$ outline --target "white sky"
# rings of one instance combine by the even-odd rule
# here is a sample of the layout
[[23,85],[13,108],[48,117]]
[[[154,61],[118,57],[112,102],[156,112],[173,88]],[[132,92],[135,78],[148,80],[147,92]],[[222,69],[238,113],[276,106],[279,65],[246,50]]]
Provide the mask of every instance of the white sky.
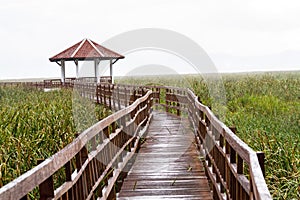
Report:
[[[60,68],[54,63],[50,63],[48,58],[87,37],[100,44],[111,37],[130,30],[142,28],[158,28],[169,29],[180,33],[190,38],[199,44],[211,57],[220,72],[270,70],[300,70],[300,1],[284,0],[280,1],[270,0],[212,0],[208,1],[200,0],[111,0],[88,0],[84,1],[74,0],[53,0],[49,1],[37,0],[1,0],[0,7],[0,79],[11,78],[54,77],[60,76]],[[71,76],[75,69],[72,63],[67,71]],[[118,72],[118,66],[113,70]]]

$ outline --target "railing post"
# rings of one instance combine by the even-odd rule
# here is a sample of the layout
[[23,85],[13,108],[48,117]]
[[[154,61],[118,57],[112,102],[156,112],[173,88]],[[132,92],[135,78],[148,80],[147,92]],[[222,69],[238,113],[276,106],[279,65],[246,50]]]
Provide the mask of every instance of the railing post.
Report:
[[[221,153],[221,158],[222,158],[220,163],[221,163],[222,168],[221,173],[221,175],[224,179],[226,182],[226,152],[224,157],[223,153],[222,155]],[[224,129],[222,134],[220,134],[219,144],[222,150],[224,149],[224,139],[223,135],[224,133]],[[225,191],[224,185],[221,182],[220,187],[221,185],[220,189],[223,194]]]
[[167,87],[165,90],[165,98],[166,112],[169,112],[169,90]]
[[99,87],[98,89],[99,85],[97,84],[96,84],[96,94],[97,104],[101,103],[100,102],[99,99]]
[[[230,169],[229,165],[231,164],[226,164],[226,163],[225,161],[226,166],[225,167],[226,174],[225,172],[225,179],[228,191],[230,188]],[[225,152],[225,159],[229,154],[230,156],[230,146],[228,142],[229,141],[224,140],[226,141]],[[223,135],[227,134],[226,133],[224,129],[223,130]]]
[[102,89],[101,84],[98,84],[97,87],[98,93],[99,103],[102,104],[103,104],[102,95]]
[[105,127],[103,130],[103,132],[106,137],[106,138],[103,139],[109,138],[109,131],[108,127]]
[[[177,104],[176,102],[177,110],[177,116],[180,116],[181,115],[180,104],[178,98],[177,98],[175,93],[175,97]],[[178,95],[181,95],[181,91],[179,90],[176,91]]]
[[[69,160],[64,166],[65,168],[66,182],[71,181],[72,181],[71,174],[72,176],[72,170],[71,163]],[[67,192],[67,199],[72,199],[73,195],[73,188],[69,188],[71,189]]]
[[265,165],[264,167],[265,156],[264,152],[258,152],[256,153],[258,158],[258,160],[262,171],[264,178],[265,176]]
[[126,87],[124,85],[124,105],[125,107],[128,106],[127,95]]
[[104,105],[108,107],[108,105],[106,99],[107,92],[106,91],[106,85],[104,84],[102,88],[103,94],[102,92],[103,96],[103,99]]
[[[160,104],[161,102],[161,91],[159,87],[158,90],[158,98],[157,103]],[[159,106],[158,104],[156,108]]]
[[[236,152],[235,151],[231,146],[230,151],[230,162],[232,163],[236,163]],[[236,133],[236,127],[229,127],[232,131],[235,135]]]
[[111,88],[112,89],[110,84],[108,84],[108,91],[109,105],[109,109],[112,110],[112,93],[111,90],[112,92]]
[[[238,155],[237,156],[237,174],[243,174],[243,162],[242,158]],[[236,195],[237,199],[241,199],[243,198],[242,196],[242,192],[243,194],[242,188],[239,183],[237,179],[236,184]]]
[[71,163],[69,160],[65,165],[65,171],[66,177],[66,181],[71,181],[72,179],[71,178],[72,172],[71,167]]
[[[48,178],[43,182],[39,185],[39,188],[40,200],[46,200],[50,198],[53,198],[54,196],[54,192],[53,177],[51,176]],[[37,163],[38,165],[40,164],[44,161],[43,159],[39,159],[38,161],[37,159]]]
[[[75,158],[76,162],[77,173],[80,170],[83,164],[88,157],[88,153],[86,147],[84,147],[76,154]],[[83,174],[80,178],[77,183],[78,184],[77,188],[78,196],[79,199],[83,199],[85,187],[88,187],[87,179],[85,178],[89,178],[89,175],[87,175],[87,177]],[[78,134],[75,134],[76,137],[78,137]]]
[[111,127],[111,132],[114,133],[116,131],[117,127],[117,126],[116,122],[112,122]]
[[120,95],[120,92],[119,87],[118,85],[116,89],[117,95],[117,100],[118,106],[118,110],[121,110]]

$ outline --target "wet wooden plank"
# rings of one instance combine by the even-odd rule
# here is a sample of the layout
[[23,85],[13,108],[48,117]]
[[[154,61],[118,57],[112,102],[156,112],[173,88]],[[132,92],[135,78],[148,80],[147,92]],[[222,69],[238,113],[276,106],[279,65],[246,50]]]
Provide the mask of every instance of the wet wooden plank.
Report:
[[198,197],[193,195],[161,195],[157,196],[153,195],[148,196],[144,195],[143,196],[139,196],[123,197],[117,198],[120,200],[142,200],[140,199],[145,200],[180,200],[210,200],[212,199],[209,194],[209,196]]
[[170,114],[155,111],[152,123],[150,124],[149,131],[146,140],[142,145],[134,163],[124,182],[120,192],[117,196],[119,200],[132,199],[200,199],[211,200],[212,196],[204,170],[195,143],[193,134],[187,124],[186,120]]

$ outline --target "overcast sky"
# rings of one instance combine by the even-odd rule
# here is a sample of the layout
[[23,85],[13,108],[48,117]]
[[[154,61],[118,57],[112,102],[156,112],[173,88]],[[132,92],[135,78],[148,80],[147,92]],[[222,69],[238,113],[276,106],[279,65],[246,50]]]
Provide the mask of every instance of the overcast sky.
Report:
[[[284,0],[280,1],[268,0],[226,0],[212,0],[208,1],[196,0],[90,0],[83,1],[75,0],[53,0],[49,1],[33,0],[1,0],[0,9],[0,79],[11,78],[54,77],[60,76],[60,69],[57,64],[49,62],[48,58],[85,38],[89,38],[100,44],[114,36],[130,30],[142,28],[160,28],[172,30],[182,34],[197,42],[209,55],[220,72],[274,70],[300,70],[300,1],[295,1]],[[75,70],[72,66],[66,71],[72,76]],[[119,72],[117,65],[115,71]]]

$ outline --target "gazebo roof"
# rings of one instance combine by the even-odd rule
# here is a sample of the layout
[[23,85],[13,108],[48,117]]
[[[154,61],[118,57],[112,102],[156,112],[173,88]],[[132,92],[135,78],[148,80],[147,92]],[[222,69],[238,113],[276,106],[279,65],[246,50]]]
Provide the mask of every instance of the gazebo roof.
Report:
[[55,62],[63,60],[67,61],[72,60],[92,60],[97,58],[101,60],[122,59],[125,57],[121,55],[96,43],[89,39],[83,39],[83,40],[70,47],[58,54],[48,59],[52,62]]

